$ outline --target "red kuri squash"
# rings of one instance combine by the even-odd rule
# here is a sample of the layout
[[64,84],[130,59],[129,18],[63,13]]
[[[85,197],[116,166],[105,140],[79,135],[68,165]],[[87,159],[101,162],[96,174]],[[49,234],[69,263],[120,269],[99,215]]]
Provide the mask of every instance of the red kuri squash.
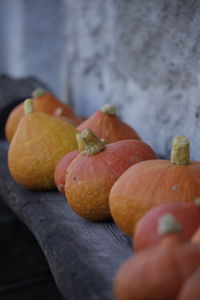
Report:
[[77,128],[80,132],[81,131],[87,128],[88,128],[92,130],[101,138],[102,138],[106,139],[108,143],[112,143],[120,140],[131,139],[141,139],[138,135],[135,130],[126,123],[119,119],[119,118],[116,114],[116,110],[115,106],[107,104],[103,106],[102,106],[101,110],[99,110],[92,115],[87,119],[80,124]]
[[126,171],[113,186],[110,195],[110,208],[112,216],[117,225],[125,232],[130,235],[132,235],[136,224],[143,216],[149,210],[161,204],[169,202],[193,202],[195,198],[200,197],[200,162],[194,162],[190,161],[189,152],[189,142],[187,138],[183,136],[178,136],[174,138],[171,154],[171,160],[149,160],[133,166]]
[[198,267],[200,263],[200,250],[198,246],[183,241],[180,236],[176,234],[181,228],[181,224],[177,222],[172,215],[164,215],[159,222],[159,233],[163,236],[159,244],[150,248],[143,250],[132,257],[121,266],[115,278],[114,285],[114,289],[117,300],[175,300],[180,290],[184,283]]
[[[82,120],[79,119],[75,114],[71,108],[66,104],[57,99],[52,93],[48,92],[41,88],[37,88],[32,92],[33,98],[35,111],[40,112],[41,112],[55,116],[56,116],[56,112],[58,108],[61,110],[60,117],[65,117],[72,121],[75,125],[79,124]],[[9,115],[7,121],[6,120],[5,133],[6,137],[8,141],[11,141],[16,131],[18,125],[23,116],[24,116],[23,103],[21,103],[14,108]]]
[[174,202],[166,203],[152,209],[143,216],[137,224],[134,233],[134,250],[140,250],[147,247],[150,247],[158,243],[162,237],[159,234],[157,230],[158,224],[160,217],[168,213],[172,214],[182,225],[182,229],[179,234],[184,239],[188,240],[191,238],[195,231],[200,225],[200,198],[196,198],[194,202],[188,203]]
[[65,189],[65,193],[69,204],[76,213],[83,217],[93,220],[106,220],[111,218],[108,201],[109,193],[112,186],[122,173],[133,164],[148,159],[155,159],[155,154],[150,146],[139,140],[125,140],[106,145],[89,129],[85,129],[81,134],[81,138],[83,139],[85,150],[80,153],[70,164],[67,170]]

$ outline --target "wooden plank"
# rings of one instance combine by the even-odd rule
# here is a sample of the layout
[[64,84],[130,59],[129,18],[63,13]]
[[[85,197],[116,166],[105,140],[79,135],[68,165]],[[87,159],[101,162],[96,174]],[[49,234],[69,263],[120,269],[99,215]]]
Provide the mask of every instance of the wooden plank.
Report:
[[3,203],[2,199],[0,197],[0,264],[1,268],[0,275],[0,300],[35,300],[35,298],[53,300],[61,300],[63,299],[59,293],[51,274],[45,257],[40,247],[32,234],[28,229],[10,210],[7,205]]
[[120,264],[132,254],[131,241],[127,236],[118,230],[114,223],[110,222],[90,222],[76,215],[67,204],[64,196],[56,191],[42,192],[35,192],[24,189],[15,183],[12,179],[7,168],[7,143],[2,141],[0,144],[0,157],[1,162],[0,173],[0,196],[9,206],[21,220],[23,220],[35,236],[41,247],[47,259],[50,268],[58,287],[63,295],[64,299],[91,300],[107,300],[114,299],[112,291],[112,285],[113,277]]

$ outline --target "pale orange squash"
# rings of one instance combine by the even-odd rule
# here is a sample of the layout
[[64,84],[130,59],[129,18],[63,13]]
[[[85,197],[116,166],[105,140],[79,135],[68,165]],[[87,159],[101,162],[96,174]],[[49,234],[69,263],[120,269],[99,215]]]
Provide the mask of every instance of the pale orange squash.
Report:
[[196,162],[190,161],[189,152],[189,143],[188,139],[182,136],[177,136],[173,142],[171,154],[171,160],[153,160],[145,161],[131,167],[119,178],[111,189],[110,198],[110,208],[112,216],[116,224],[125,232],[131,236],[137,223],[147,211],[161,204],[171,202],[190,202],[200,196],[200,162]]

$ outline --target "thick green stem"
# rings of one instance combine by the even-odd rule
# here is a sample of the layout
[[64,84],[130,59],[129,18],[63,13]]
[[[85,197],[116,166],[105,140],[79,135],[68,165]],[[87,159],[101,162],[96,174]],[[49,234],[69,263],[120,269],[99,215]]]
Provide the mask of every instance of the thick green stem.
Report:
[[33,99],[31,98],[29,98],[25,100],[23,104],[24,112],[26,116],[28,114],[34,112]]
[[182,226],[176,219],[173,215],[169,213],[170,214],[166,214],[159,218],[158,222],[158,226],[157,230],[160,236],[161,235],[176,233],[180,232],[182,230]]
[[32,93],[32,97],[34,98],[43,96],[46,92],[43,88],[36,88]]
[[184,136],[176,136],[173,140],[172,144],[171,157],[171,163],[177,165],[186,165],[190,163],[190,149],[189,140]]
[[81,139],[83,140],[85,152],[89,155],[93,155],[98,153],[103,150],[105,146],[104,144],[99,137],[97,137],[95,133],[90,129],[84,129],[80,134]]
[[78,150],[81,151],[85,149],[83,139],[81,138],[81,134],[79,133],[77,133],[76,136],[78,146]]
[[116,107],[112,105],[108,104],[106,104],[101,107],[101,112],[105,113],[103,114],[111,115],[112,116],[116,114]]
[[63,111],[64,110],[60,107],[59,107],[54,111],[54,115],[57,116],[61,116],[61,115]]

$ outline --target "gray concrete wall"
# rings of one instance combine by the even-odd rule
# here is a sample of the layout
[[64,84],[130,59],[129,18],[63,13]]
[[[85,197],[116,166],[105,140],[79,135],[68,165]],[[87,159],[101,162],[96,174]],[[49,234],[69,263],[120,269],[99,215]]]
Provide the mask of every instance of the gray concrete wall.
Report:
[[84,114],[93,112],[103,102],[111,102],[118,105],[120,115],[137,129],[142,138],[151,144],[157,152],[166,155],[169,151],[171,140],[174,135],[185,134],[191,139],[191,151],[193,159],[200,159],[200,122],[199,118],[200,108],[200,1],[136,0],[115,0],[104,1],[96,0],[74,1],[66,0],[68,13],[67,24],[68,32],[67,39],[68,77],[70,92],[74,100],[77,111]]
[[[79,114],[88,115],[95,111],[102,103],[111,102],[118,106],[120,116],[134,126],[143,139],[152,145],[157,152],[163,155],[168,154],[172,137],[178,134],[186,134],[191,140],[191,150],[192,158],[200,161],[200,134],[199,130],[200,118],[200,1],[174,0],[105,0],[45,0],[41,1],[21,0],[1,0],[0,5],[12,2],[16,7],[12,20],[15,34],[20,41],[15,41],[16,50],[10,73],[16,75],[36,75],[50,85],[57,94],[64,100],[72,103]],[[20,14],[21,18],[15,28],[16,14]],[[14,42],[11,37],[6,49]],[[7,70],[4,63],[2,70]]]
[[66,14],[65,5],[62,0],[0,0],[0,73],[5,73],[16,77],[29,76],[35,76],[47,83],[56,94],[64,100],[64,91],[65,91],[63,83],[63,66],[65,70],[63,61],[65,46],[65,26]]

